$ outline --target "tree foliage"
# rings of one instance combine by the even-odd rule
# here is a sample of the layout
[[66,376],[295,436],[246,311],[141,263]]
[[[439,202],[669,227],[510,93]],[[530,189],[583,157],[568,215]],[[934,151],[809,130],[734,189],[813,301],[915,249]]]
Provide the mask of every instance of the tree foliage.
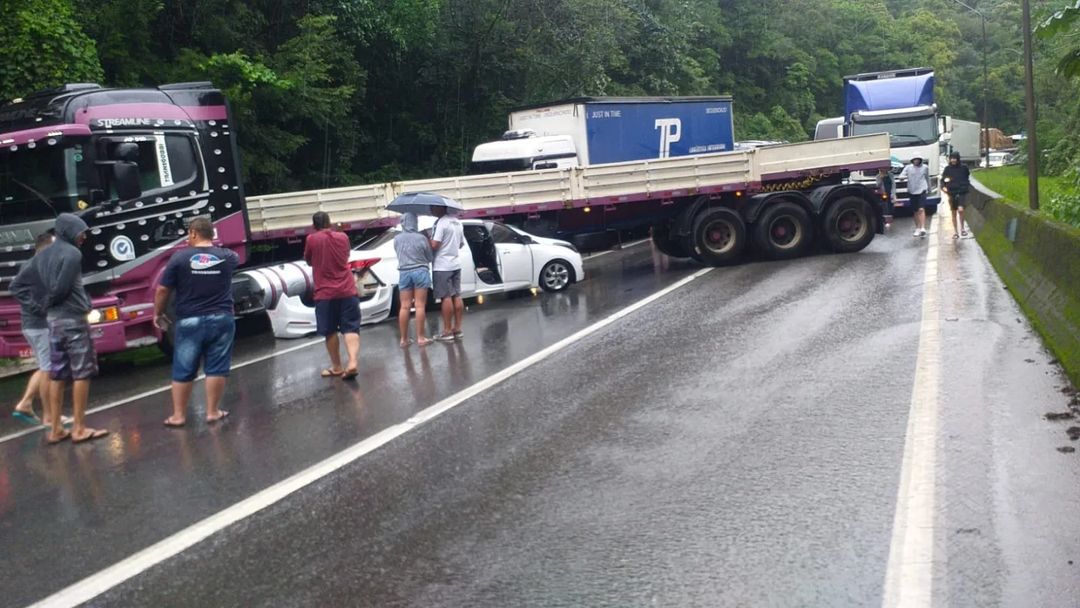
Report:
[[101,80],[102,73],[94,41],[84,33],[75,18],[71,3],[65,0],[3,0],[3,11],[0,18],[0,101],[22,96],[38,90],[55,87],[70,82],[92,82]]
[[[228,93],[236,118],[248,192],[254,193],[350,184],[369,180],[435,176],[464,172],[474,146],[502,133],[510,107],[577,96],[624,95],[734,95],[737,139],[807,139],[819,119],[842,114],[842,77],[853,73],[920,66],[934,67],[938,75],[938,102],[944,111],[962,119],[983,120],[983,56],[988,62],[989,123],[1010,133],[1022,129],[1024,110],[1018,4],[1009,0],[966,0],[987,16],[988,44],[983,46],[980,16],[946,0],[3,0],[18,17],[0,19],[0,38],[13,42],[0,49],[0,98],[63,82],[103,78],[104,84],[130,86],[209,79]],[[1077,90],[1062,85],[1052,68],[1069,50],[1069,33],[1041,42],[1039,87],[1048,147],[1067,149]],[[1071,4],[1059,15],[1043,14],[1044,28],[1075,33],[1075,6]]]

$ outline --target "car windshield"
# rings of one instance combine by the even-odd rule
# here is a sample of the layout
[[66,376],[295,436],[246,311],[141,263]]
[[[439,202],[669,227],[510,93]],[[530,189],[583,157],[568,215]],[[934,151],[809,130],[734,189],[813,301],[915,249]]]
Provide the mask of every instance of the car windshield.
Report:
[[895,147],[900,147],[931,144],[938,141],[937,122],[933,115],[913,118],[901,118],[889,120],[855,121],[852,125],[852,135],[864,135],[884,132],[890,134],[890,146]]
[[34,145],[23,145],[14,150],[5,147],[0,152],[0,224],[14,224],[51,219],[60,213],[76,210],[79,200],[86,197],[85,169],[80,145],[60,145],[56,139]]
[[388,242],[392,241],[398,232],[398,231],[392,228],[352,248],[356,251],[367,250],[373,250]]

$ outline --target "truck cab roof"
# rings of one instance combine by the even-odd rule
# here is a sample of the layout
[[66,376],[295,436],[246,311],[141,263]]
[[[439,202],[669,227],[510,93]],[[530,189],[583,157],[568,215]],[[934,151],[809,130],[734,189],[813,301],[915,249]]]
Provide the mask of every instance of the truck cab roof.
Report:
[[546,158],[571,156],[576,155],[576,148],[572,137],[568,135],[556,135],[552,136],[538,136],[494,141],[478,145],[473,152],[472,162],[484,162],[513,159],[529,159],[538,160]]

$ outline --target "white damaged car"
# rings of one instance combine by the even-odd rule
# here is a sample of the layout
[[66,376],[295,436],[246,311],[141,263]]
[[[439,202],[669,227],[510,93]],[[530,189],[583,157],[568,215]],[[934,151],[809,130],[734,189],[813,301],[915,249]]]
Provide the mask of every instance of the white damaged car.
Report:
[[[537,288],[552,292],[562,291],[585,277],[582,256],[573,245],[565,241],[531,235],[514,227],[493,220],[461,219],[466,243],[460,253],[462,264],[461,286],[463,298]],[[316,328],[312,296],[313,285],[310,268],[303,260],[261,267],[244,271],[262,288],[264,304],[276,338],[295,338],[311,335]],[[350,258],[361,300],[360,305],[362,324],[377,323],[392,315],[397,304],[398,269],[392,240],[401,230],[395,227],[353,249]],[[430,228],[435,219],[422,216],[421,229]]]

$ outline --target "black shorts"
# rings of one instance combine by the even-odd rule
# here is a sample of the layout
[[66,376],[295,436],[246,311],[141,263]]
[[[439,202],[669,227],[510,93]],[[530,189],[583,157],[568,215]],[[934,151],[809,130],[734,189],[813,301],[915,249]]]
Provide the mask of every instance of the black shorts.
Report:
[[327,300],[319,300],[315,302],[315,309],[317,334],[324,337],[337,333],[359,333],[361,318],[358,295],[349,297]]
[[915,211],[922,209],[926,206],[926,193],[922,193],[918,194],[909,194],[909,203],[912,210]]
[[965,205],[965,201],[967,193],[966,190],[962,192],[949,192],[949,202],[951,208],[956,209],[963,208]]

